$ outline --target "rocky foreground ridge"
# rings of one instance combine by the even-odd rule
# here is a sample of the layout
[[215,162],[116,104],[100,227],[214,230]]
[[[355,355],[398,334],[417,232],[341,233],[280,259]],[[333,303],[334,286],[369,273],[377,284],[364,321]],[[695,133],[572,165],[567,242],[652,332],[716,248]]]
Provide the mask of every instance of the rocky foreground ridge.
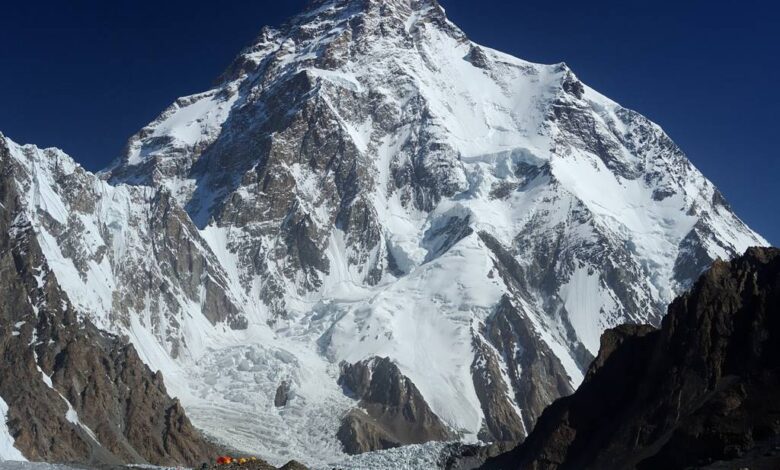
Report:
[[704,468],[708,469],[747,468],[755,470],[780,468],[780,250],[752,248],[743,256],[731,262],[717,261],[690,290],[672,303],[660,329],[647,326],[623,326],[607,331],[602,337],[599,355],[590,367],[584,382],[574,395],[558,400],[546,409],[529,437],[516,449],[486,461],[483,469],[561,470],[566,469],[637,470]]

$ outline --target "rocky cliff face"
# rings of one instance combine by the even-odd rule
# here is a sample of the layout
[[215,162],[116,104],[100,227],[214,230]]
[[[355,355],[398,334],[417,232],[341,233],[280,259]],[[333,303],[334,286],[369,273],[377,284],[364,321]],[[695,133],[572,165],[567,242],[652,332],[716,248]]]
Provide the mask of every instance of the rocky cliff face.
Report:
[[644,326],[624,326],[608,331],[602,336],[600,353],[589,370],[584,382],[574,395],[557,401],[544,412],[532,434],[515,450],[488,461],[484,468],[561,469],[605,469],[776,468],[780,461],[777,445],[780,440],[780,288],[780,249],[750,249],[746,254],[730,263],[719,261],[685,294],[672,303],[660,329]]
[[149,463],[161,465],[187,464],[193,465],[210,460],[218,449],[206,440],[191,424],[178,401],[168,397],[162,375],[153,373],[140,359],[132,346],[122,339],[104,332],[79,317],[48,266],[33,229],[22,208],[13,175],[9,149],[3,145],[0,149],[0,302],[0,396],[8,408],[2,418],[18,450],[28,460],[87,463]]
[[344,450],[337,436],[343,416],[359,406],[359,399],[344,394],[338,383],[341,365],[387,356],[449,432],[466,440],[517,441],[525,436],[547,403],[574,390],[598,349],[601,331],[625,322],[659,324],[665,305],[717,257],[728,258],[765,241],[742,223],[711,184],[657,125],[588,88],[565,64],[535,65],[471,42],[435,0],[320,0],[279,28],[265,28],[210,91],[179,99],[134,137],[116,163],[100,174],[90,174],[60,151],[7,143],[16,190],[49,267],[80,315],[104,330],[128,337],[145,363],[164,372],[166,387],[179,397],[196,425],[226,443],[269,456],[277,464],[294,457],[316,463],[341,459]]
[[360,410],[353,410],[344,417],[338,432],[338,438],[342,442],[347,453],[353,454],[433,441],[445,441],[457,438],[431,410],[412,381],[402,375],[396,365],[386,358],[373,358],[356,364],[343,364],[339,383],[347,394],[359,399]]

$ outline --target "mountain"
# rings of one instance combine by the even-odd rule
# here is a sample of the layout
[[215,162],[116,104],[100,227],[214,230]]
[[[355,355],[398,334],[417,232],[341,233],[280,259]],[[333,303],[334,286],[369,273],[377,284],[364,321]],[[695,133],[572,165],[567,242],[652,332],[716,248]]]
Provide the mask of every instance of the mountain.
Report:
[[565,64],[535,65],[471,42],[435,0],[320,0],[279,28],[265,28],[208,92],[181,98],[132,138],[120,158],[101,174],[87,172],[61,151],[18,145],[5,138],[16,188],[45,259],[76,310],[99,329],[128,338],[146,365],[163,373],[166,389],[179,399],[194,425],[216,440],[281,463],[293,457],[310,463],[337,462],[344,454],[440,439],[517,442],[526,436],[547,404],[574,391],[598,351],[601,332],[624,322],[659,324],[667,304],[717,258],[728,259],[765,240],[748,228],[659,126],[586,87]]
[[203,438],[187,418],[179,402],[169,397],[161,375],[153,373],[140,359],[134,348],[122,339],[99,330],[87,320],[80,319],[47,263],[36,234],[20,202],[8,148],[0,142],[0,256],[0,412],[3,418],[0,428],[0,459],[117,464],[122,463],[185,464],[194,465],[209,460],[218,448]]
[[588,371],[585,381],[575,394],[557,401],[544,412],[528,439],[515,450],[489,461],[483,468],[562,469],[640,469],[733,468],[774,469],[780,466],[780,385],[780,249],[752,249],[731,263],[719,261],[696,283],[692,290],[672,303],[660,329],[647,326],[622,326],[608,331],[602,336],[600,353]]

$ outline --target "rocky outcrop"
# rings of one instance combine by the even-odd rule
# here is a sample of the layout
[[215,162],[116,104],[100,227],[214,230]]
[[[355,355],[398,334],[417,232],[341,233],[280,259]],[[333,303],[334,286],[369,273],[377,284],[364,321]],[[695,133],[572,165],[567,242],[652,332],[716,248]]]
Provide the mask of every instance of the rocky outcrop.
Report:
[[780,438],[780,250],[752,248],[743,256],[730,263],[717,261],[687,293],[672,302],[660,330],[644,326],[629,326],[613,329],[603,335],[601,351],[589,370],[585,381],[574,395],[557,401],[544,412],[533,432],[518,448],[486,462],[485,469],[600,469],[771,468],[780,460],[777,444]]
[[[475,340],[476,358],[472,367],[475,389],[483,407],[486,427],[480,437],[487,442],[520,442],[535,424],[538,417],[547,405],[556,399],[570,394],[573,390],[565,370],[556,357],[542,341],[525,313],[513,304],[508,297],[504,297],[494,313],[488,320],[481,333]],[[500,366],[499,357],[506,362],[505,370]]]
[[274,405],[277,407],[285,407],[290,399],[291,386],[289,381],[285,380],[284,379],[278,387],[275,394],[274,401]]
[[33,228],[20,208],[6,149],[0,148],[0,284],[0,396],[8,404],[7,424],[17,447],[28,459],[38,461],[118,464],[123,463],[179,464],[194,465],[208,460],[218,451],[190,423],[178,401],[168,396],[161,376],[144,365],[133,348],[120,338],[101,331],[90,323],[79,318],[44,259]]
[[[486,423],[480,437],[487,442],[518,442],[525,438],[546,406],[554,400],[573,393],[572,380],[556,355],[542,339],[537,327],[533,323],[522,299],[529,299],[527,287],[532,276],[498,240],[486,232],[478,234],[492,253],[496,273],[508,287],[513,296],[504,295],[493,313],[478,330],[474,340],[476,354],[472,369],[475,389],[482,405]],[[582,362],[589,360],[587,352],[580,344]]]
[[359,409],[352,410],[343,419],[337,435],[347,453],[354,454],[431,441],[443,441],[451,439],[455,436],[440,419],[433,413],[415,385],[399,371],[398,367],[389,358],[375,358],[354,364],[342,364],[342,371],[339,383],[347,394],[359,400]]
[[[197,229],[184,210],[180,208],[169,191],[163,188],[158,191],[150,202],[149,229],[151,236],[151,248],[160,270],[160,277],[164,285],[176,281],[187,298],[202,305],[202,312],[212,324],[224,322],[234,329],[245,329],[247,324],[246,318],[239,315],[238,309],[228,295],[229,289],[222,273],[215,266],[213,255],[200,238]],[[176,291],[168,287],[160,288],[162,296],[161,301],[172,305],[176,304]]]
[[486,442],[501,441],[519,442],[526,434],[525,424],[522,419],[521,411],[517,406],[510,392],[509,386],[504,379],[504,373],[499,362],[497,351],[481,339],[475,339],[475,347],[477,354],[472,367],[472,376],[476,393],[481,405],[484,416],[483,428],[480,433],[479,438]]

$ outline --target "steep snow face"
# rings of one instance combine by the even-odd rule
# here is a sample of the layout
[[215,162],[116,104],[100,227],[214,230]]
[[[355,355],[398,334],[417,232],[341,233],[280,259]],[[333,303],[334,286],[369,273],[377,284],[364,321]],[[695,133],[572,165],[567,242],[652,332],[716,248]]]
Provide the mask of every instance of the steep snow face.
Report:
[[[370,297],[342,306],[343,315],[328,334],[328,354],[335,359],[354,363],[372,356],[391,357],[427,398],[431,407],[443,419],[458,430],[468,433],[480,429],[482,416],[480,403],[473,386],[471,375],[473,328],[488,317],[506,288],[497,277],[490,279],[487,274],[494,268],[492,260],[476,234],[472,234],[440,256],[374,293]],[[449,276],[442,276],[441,272],[448,272]]]
[[[50,265],[74,303],[100,326],[128,336],[152,368],[163,370],[169,389],[181,398],[193,422],[218,439],[281,463],[293,457],[315,464],[343,458],[335,436],[340,418],[356,403],[338,387],[339,363],[387,355],[415,383],[433,411],[466,440],[523,437],[545,405],[578,384],[604,329],[625,322],[659,323],[665,304],[717,257],[727,258],[766,241],[740,222],[719,194],[657,125],[584,86],[567,66],[532,64],[475,44],[450,22],[435,0],[335,0],[318,2],[279,29],[267,29],[238,58],[213,90],[181,99],[131,139],[124,155],[101,176],[87,173],[61,152],[10,143],[20,189]],[[283,380],[291,384],[289,405],[275,408],[274,395]]]

